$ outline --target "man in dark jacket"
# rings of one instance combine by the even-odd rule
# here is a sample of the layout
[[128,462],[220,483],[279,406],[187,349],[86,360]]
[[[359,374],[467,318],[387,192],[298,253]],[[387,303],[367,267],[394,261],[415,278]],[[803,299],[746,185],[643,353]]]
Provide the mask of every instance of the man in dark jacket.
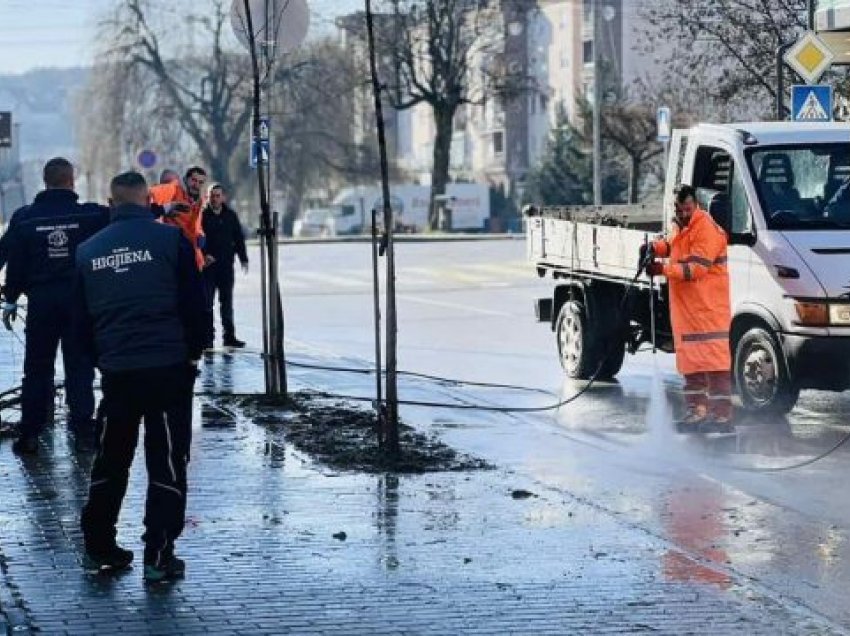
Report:
[[81,517],[88,569],[123,569],[129,565],[134,555],[116,544],[116,527],[142,420],[145,425],[145,450],[149,481],[144,522],[144,579],[150,583],[182,576],[186,565],[174,555],[174,544],[184,526],[187,489],[186,473],[191,441],[191,400],[197,360],[201,356],[206,327],[203,282],[195,264],[193,248],[178,228],[155,222],[148,207],[148,188],[141,174],[130,172],[114,177],[111,186],[112,219],[110,225],[78,249],[74,320],[76,333],[88,351],[92,351],[101,372],[105,414],[98,451],[92,470],[89,498]]
[[19,454],[36,454],[38,449],[38,438],[48,419],[53,402],[55,357],[61,342],[65,374],[65,386],[70,413],[69,426],[78,447],[89,447],[94,434],[93,364],[71,333],[70,318],[76,251],[78,246],[105,226],[108,221],[108,209],[93,203],[80,204],[74,190],[74,172],[71,163],[62,158],[54,158],[45,164],[43,176],[46,189],[38,194],[31,205],[15,213],[7,239],[8,254],[3,321],[9,331],[17,315],[17,301],[21,295],[27,295],[28,301],[20,434],[12,449]]
[[236,338],[233,311],[234,269],[235,255],[239,258],[243,271],[247,273],[249,264],[243,232],[238,216],[226,203],[224,190],[220,184],[212,183],[208,191],[208,201],[202,212],[202,222],[205,239],[204,252],[209,263],[204,272],[207,288],[208,300],[210,304],[207,348],[213,347],[215,333],[213,308],[216,292],[219,298],[220,313],[223,330],[223,344],[227,347],[244,347],[245,343]]

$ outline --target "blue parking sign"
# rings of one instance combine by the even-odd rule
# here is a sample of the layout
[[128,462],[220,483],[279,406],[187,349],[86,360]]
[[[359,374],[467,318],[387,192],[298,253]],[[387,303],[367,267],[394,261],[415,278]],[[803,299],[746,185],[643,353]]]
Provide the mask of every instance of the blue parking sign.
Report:
[[831,122],[833,118],[833,88],[828,85],[794,85],[792,89],[792,120],[796,122]]

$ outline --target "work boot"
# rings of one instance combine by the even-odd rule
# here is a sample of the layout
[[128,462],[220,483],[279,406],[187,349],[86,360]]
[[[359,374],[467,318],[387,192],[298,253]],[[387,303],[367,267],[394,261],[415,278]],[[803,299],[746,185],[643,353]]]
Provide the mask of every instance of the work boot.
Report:
[[34,436],[25,435],[27,436],[21,436],[13,443],[12,448],[13,452],[18,455],[28,455],[33,456],[38,454],[39,446],[38,438]]
[[707,409],[704,407],[695,407],[689,409],[684,418],[675,422],[675,427],[678,433],[695,433],[699,431],[700,426],[707,421]]
[[224,339],[223,343],[225,347],[237,348],[241,348],[245,347],[246,343],[238,339],[234,336],[235,337],[229,337]]
[[133,552],[115,545],[104,551],[87,551],[83,560],[83,568],[89,571],[104,572],[117,572],[128,568],[131,564],[134,558]]
[[143,578],[146,583],[155,583],[173,580],[181,578],[185,575],[185,561],[173,555],[166,559],[160,565],[149,564],[145,564]]
[[708,418],[699,424],[699,432],[704,433],[735,433],[735,426],[732,418],[725,416],[715,416],[717,417]]

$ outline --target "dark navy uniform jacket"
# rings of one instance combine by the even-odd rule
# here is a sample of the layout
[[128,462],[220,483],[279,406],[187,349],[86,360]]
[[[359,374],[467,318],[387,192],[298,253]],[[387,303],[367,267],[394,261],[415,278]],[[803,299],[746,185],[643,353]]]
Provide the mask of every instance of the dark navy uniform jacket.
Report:
[[94,355],[98,367],[106,373],[180,365],[200,357],[204,345],[206,322],[203,281],[195,263],[194,250],[179,229],[155,221],[148,207],[126,205],[113,209],[110,225],[78,247],[74,313],[75,332],[85,348]]
[[31,205],[16,212],[4,239],[5,247],[8,251],[5,295],[8,302],[15,302],[21,294],[25,294],[32,300],[34,296],[59,303],[70,301],[75,269],[75,257],[78,246],[107,225],[109,218],[108,208],[92,203],[79,204],[77,193],[64,189],[47,189],[38,194]]

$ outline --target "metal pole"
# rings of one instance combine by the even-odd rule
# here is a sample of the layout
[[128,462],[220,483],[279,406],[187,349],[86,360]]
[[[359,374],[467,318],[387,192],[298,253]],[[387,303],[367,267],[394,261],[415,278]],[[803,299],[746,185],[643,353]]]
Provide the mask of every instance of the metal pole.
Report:
[[786,109],[784,103],[785,94],[784,75],[785,68],[784,57],[786,53],[793,45],[793,43],[787,43],[777,47],[776,58],[777,90],[776,93],[776,117],[779,122],[785,120],[785,115]]
[[816,6],[815,0],[808,0],[808,6],[807,4],[808,14],[808,29],[811,31],[815,31],[815,10]]
[[388,163],[385,131],[381,98],[381,86],[377,70],[373,17],[371,4],[371,0],[365,0],[366,10],[366,21],[369,50],[370,71],[374,98],[380,159],[383,201],[384,227],[386,234],[387,281],[386,316],[386,367],[387,371],[386,384],[386,448],[392,456],[399,456],[397,375],[397,323],[395,289],[394,242],[393,238],[394,222],[390,200]]
[[591,0],[592,6],[591,14],[593,23],[592,49],[593,57],[593,88],[593,195],[594,205],[598,206],[602,205],[602,190],[601,186],[602,174],[601,106],[602,98],[602,87],[600,61],[601,57],[601,43],[599,39],[600,5],[600,0]]
[[[261,91],[261,82],[256,40],[250,4],[250,0],[243,0],[252,66],[253,80],[253,116],[252,137],[255,141],[260,139]],[[259,152],[257,171],[258,188],[260,200],[260,206],[261,230],[263,234],[265,248],[269,250],[267,263],[269,267],[268,280],[271,285],[274,266],[271,247],[272,229],[270,210],[265,181],[265,171],[262,165],[262,152]],[[270,395],[277,395],[279,391],[273,358],[274,352],[270,351],[266,358],[266,363],[269,367],[266,378],[266,393]],[[269,345],[273,344],[273,319],[263,326],[269,332],[266,337],[269,341]],[[270,290],[263,289],[264,295],[268,292],[270,296],[269,309],[273,309],[275,297]],[[268,312],[270,318],[276,313],[272,310]]]
[[375,336],[376,405],[377,431],[379,444],[382,448],[385,442],[384,417],[384,410],[382,390],[383,377],[382,372],[381,337],[380,287],[379,282],[379,269],[377,209],[372,208],[372,254],[373,276],[373,301]]

